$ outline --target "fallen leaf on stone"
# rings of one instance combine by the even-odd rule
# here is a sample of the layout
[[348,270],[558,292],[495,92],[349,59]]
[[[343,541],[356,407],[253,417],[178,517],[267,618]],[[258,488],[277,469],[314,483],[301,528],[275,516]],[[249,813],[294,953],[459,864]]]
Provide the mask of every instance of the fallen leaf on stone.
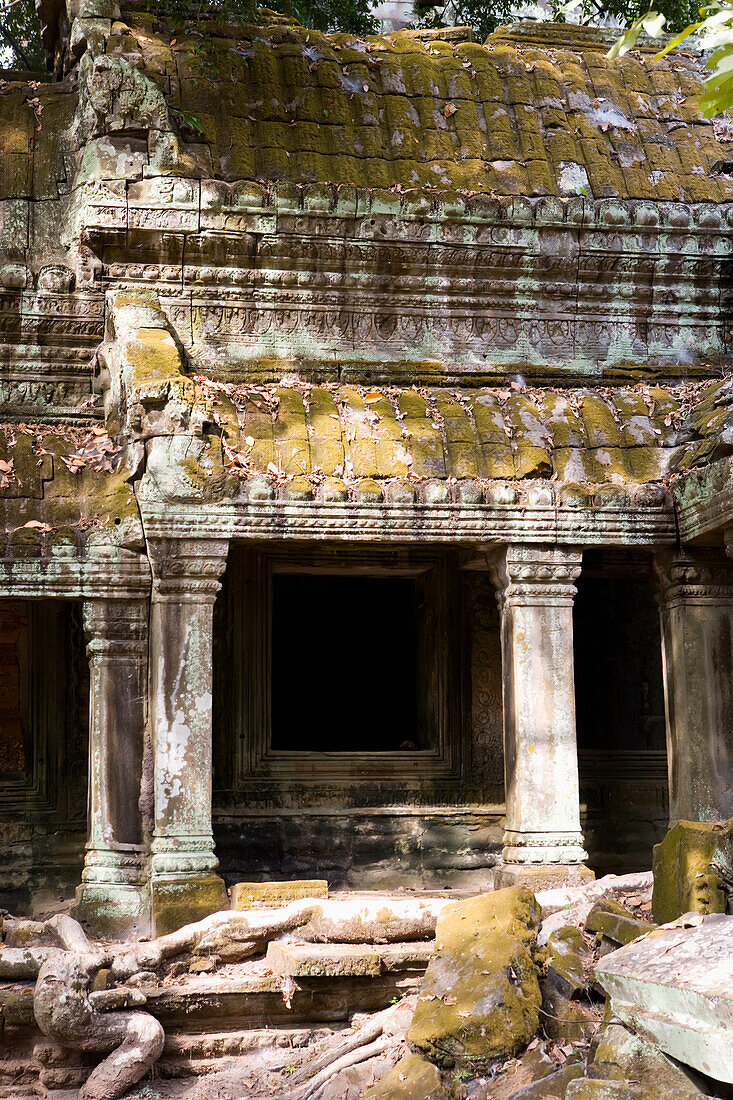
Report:
[[47,523],[36,520],[28,520],[22,527],[27,528],[37,529],[45,531],[51,531],[51,526]]
[[0,472],[5,473],[10,473],[13,471],[14,463],[12,459],[10,462],[4,460],[0,460]]
[[457,112],[457,107],[452,103],[448,103],[444,109],[444,113],[445,117],[449,117]]

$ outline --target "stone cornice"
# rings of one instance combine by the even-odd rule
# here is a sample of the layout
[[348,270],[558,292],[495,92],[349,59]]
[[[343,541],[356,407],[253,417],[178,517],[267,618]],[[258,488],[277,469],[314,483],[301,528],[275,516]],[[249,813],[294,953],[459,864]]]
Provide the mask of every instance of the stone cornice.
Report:
[[556,229],[634,236],[664,234],[667,246],[690,234],[708,238],[715,251],[728,252],[727,239],[733,232],[733,204],[664,202],[645,200],[505,197],[447,191],[423,192],[362,191],[349,186],[275,184],[269,187],[248,181],[231,182],[160,176],[121,186],[115,181],[88,182],[77,198],[82,205],[85,234],[104,237],[114,230],[166,231],[188,234],[224,232],[260,236],[293,233],[367,241],[404,240],[416,243],[509,244],[524,241],[527,230]]
[[354,502],[280,501],[227,503],[193,506],[140,501],[147,539],[200,539],[267,540],[328,539],[353,542],[384,541],[479,544],[512,542],[547,543],[561,542],[578,546],[597,545],[672,545],[676,539],[675,516],[668,504],[655,508],[636,506],[584,508],[564,507],[553,502],[533,505],[520,502],[502,505],[422,504],[367,504]]
[[107,553],[100,553],[98,548],[86,555],[62,556],[51,553],[45,556],[0,558],[0,596],[14,598],[44,596],[48,597],[121,600],[146,598],[150,594],[151,579],[150,566],[146,557],[138,553],[113,548]]

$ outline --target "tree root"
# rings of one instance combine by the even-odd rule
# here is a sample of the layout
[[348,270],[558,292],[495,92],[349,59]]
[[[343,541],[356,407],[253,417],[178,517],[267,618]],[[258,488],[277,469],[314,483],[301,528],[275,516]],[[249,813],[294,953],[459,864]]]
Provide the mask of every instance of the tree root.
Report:
[[82,1100],[117,1100],[133,1084],[140,1080],[162,1053],[165,1035],[162,1027],[152,1015],[137,1011],[120,1011],[145,1004],[145,996],[137,989],[121,987],[110,990],[92,991],[95,976],[113,962],[110,950],[99,948],[90,942],[79,923],[68,916],[59,915],[46,922],[44,930],[52,933],[59,947],[6,948],[0,951],[0,978],[36,977],[33,1014],[42,1033],[67,1048],[108,1055],[93,1071],[81,1092]]
[[328,1049],[316,1058],[306,1057],[301,1067],[289,1079],[294,1086],[304,1086],[303,1091],[295,1093],[299,1100],[310,1100],[336,1075],[352,1066],[377,1056],[402,1041],[414,1013],[416,998],[411,997],[376,1014],[361,1027],[334,1043],[329,1044]]
[[[164,1030],[151,1014],[132,1010],[146,1003],[144,995],[134,985],[136,974],[158,971],[169,960],[183,954],[213,955],[230,962],[263,952],[270,941],[297,930],[299,938],[308,942],[381,943],[423,940],[433,937],[438,915],[449,899],[407,899],[391,904],[383,900],[304,899],[277,910],[223,911],[151,941],[100,946],[89,941],[78,921],[62,914],[32,928],[17,928],[16,936],[36,941],[25,947],[0,948],[0,980],[26,980],[37,977],[34,999],[35,1020],[43,1033],[65,1047],[108,1055],[92,1073],[82,1093],[84,1100],[115,1100],[144,1075],[163,1052]],[[313,1096],[335,1073],[382,1052],[391,1043],[400,1004],[380,1014],[301,1071],[304,1098]],[[95,978],[105,968],[118,987],[92,992]],[[46,945],[50,936],[59,946]]]

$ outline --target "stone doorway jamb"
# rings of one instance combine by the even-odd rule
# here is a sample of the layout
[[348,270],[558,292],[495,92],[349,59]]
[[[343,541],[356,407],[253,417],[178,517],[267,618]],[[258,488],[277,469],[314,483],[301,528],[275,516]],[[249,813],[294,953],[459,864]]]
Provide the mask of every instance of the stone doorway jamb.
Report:
[[213,610],[228,552],[228,540],[197,538],[151,538],[148,543],[153,577],[150,635],[150,692],[154,774],[154,832],[152,844],[151,879],[153,922],[156,935],[167,932],[228,906],[225,884],[218,874],[212,831],[212,680]]
[[144,935],[150,932],[150,904],[148,882],[150,815],[145,815],[146,718],[149,598],[115,593],[104,598],[84,600],[83,615],[90,671],[90,694],[88,835],[82,881],[76,892],[76,913],[97,935]]
[[[656,553],[655,557],[661,624],[668,758],[670,824],[680,820],[705,821],[723,820],[733,816],[733,789],[730,784],[733,767],[733,566],[719,551],[689,548]],[[726,552],[733,555],[733,527],[726,530]]]
[[583,883],[594,876],[583,864],[586,857],[580,823],[579,785],[576,735],[573,642],[573,604],[582,558],[581,548],[512,543],[496,553],[490,561],[500,609],[503,687],[506,818],[502,864],[495,874],[496,886],[524,882],[536,889],[562,883]]

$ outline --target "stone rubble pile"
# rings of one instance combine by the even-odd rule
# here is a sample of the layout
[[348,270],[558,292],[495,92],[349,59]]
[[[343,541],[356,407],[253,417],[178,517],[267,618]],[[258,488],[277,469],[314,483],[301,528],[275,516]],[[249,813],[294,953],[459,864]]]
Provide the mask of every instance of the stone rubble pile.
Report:
[[[732,823],[677,823],[654,851],[654,874],[609,876],[582,886],[534,893],[523,884],[465,899],[392,897],[328,899],[326,884],[292,884],[281,908],[250,883],[233,892],[233,909],[148,943],[101,945],[88,940],[76,922],[60,916],[39,924],[6,918],[0,955],[0,1011],[22,1001],[48,1039],[36,1045],[35,1056],[46,1065],[29,1096],[45,1096],[43,1085],[70,1090],[47,1094],[65,1100],[97,1096],[89,1087],[132,1043],[100,1064],[104,1048],[44,1024],[43,1013],[56,1012],[44,973],[84,955],[87,979],[66,993],[100,1030],[136,1005],[135,1021],[159,1029],[152,1078],[108,1093],[133,1100],[418,1100],[683,1100],[733,1096],[733,917],[727,914]],[[4,1035],[13,1038],[12,1017],[5,1015]],[[70,1063],[66,1046],[84,1054]],[[197,1037],[191,1015],[199,1013]],[[17,986],[25,973],[28,989]]]

